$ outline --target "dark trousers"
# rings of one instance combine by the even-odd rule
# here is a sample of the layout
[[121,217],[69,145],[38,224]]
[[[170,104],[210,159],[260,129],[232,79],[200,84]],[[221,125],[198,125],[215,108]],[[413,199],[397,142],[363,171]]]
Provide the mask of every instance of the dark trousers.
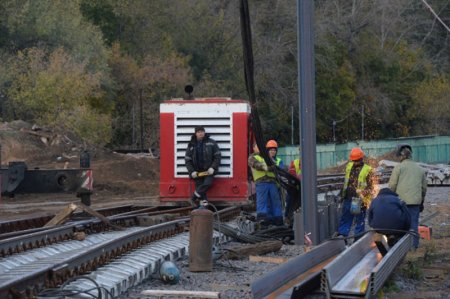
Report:
[[201,199],[206,200],[207,200],[207,198],[206,193],[211,186],[213,182],[214,177],[210,175],[207,176],[194,178],[196,189],[195,191],[200,195],[201,195]]
[[[408,210],[411,216],[411,224],[410,229],[417,233],[418,233],[419,218],[420,212],[420,206],[418,205],[407,205]],[[418,248],[419,244],[419,238],[418,236],[414,236],[413,241],[413,246],[414,248]]]

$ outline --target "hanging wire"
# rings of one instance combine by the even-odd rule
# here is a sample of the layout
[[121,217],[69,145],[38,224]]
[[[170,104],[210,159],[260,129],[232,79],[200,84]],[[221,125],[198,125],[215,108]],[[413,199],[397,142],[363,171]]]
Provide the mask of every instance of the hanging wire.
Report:
[[450,31],[450,29],[442,20],[436,13],[433,9],[426,1],[427,0],[422,0],[423,4],[428,8],[433,15],[445,28],[449,33]]

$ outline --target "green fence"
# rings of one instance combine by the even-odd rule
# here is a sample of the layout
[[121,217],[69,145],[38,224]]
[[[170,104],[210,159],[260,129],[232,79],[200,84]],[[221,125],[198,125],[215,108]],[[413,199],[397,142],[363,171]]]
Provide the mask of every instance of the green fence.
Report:
[[[396,145],[402,143],[407,143],[411,145],[413,149],[413,159],[418,162],[431,164],[444,163],[450,163],[450,136],[421,136],[419,137],[413,137],[373,141],[360,141],[343,144],[318,144],[316,149],[317,161],[317,166],[318,170],[336,166],[348,160],[349,153],[352,148],[358,146],[363,149],[367,156],[378,157],[382,156],[395,149]],[[299,145],[295,146],[279,147],[278,155],[284,162],[287,166],[293,160],[299,156]]]

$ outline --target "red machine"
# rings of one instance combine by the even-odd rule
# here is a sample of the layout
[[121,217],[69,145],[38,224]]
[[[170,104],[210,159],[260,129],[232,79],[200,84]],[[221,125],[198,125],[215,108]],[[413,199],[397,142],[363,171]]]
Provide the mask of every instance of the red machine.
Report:
[[194,181],[190,179],[185,164],[184,158],[187,145],[194,132],[195,126],[204,126],[207,133],[218,143],[222,156],[219,172],[215,177],[213,185],[208,192],[208,200],[213,202],[230,203],[246,202],[254,192],[248,170],[247,162],[249,151],[249,121],[250,107],[247,101],[239,100],[233,100],[229,98],[198,98],[191,100],[175,99],[166,101],[160,104],[160,198],[161,202],[187,201],[195,189]]

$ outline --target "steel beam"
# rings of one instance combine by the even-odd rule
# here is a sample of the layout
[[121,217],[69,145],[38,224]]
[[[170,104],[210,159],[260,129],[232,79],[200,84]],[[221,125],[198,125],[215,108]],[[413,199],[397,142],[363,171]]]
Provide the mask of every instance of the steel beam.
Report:
[[269,295],[277,297],[288,290],[284,289],[289,287],[291,294],[293,286],[300,289],[308,289],[308,283],[314,283],[320,276],[321,265],[327,262],[346,249],[345,244],[343,240],[333,240],[325,242],[314,248],[310,251],[300,255],[279,266],[274,270],[266,274],[251,284],[252,293],[255,298],[263,298]]
[[363,237],[343,252],[322,270],[321,290],[330,298],[338,297],[341,298],[370,298],[376,295],[378,291],[395,268],[401,261],[411,247],[412,241],[412,236],[408,234],[398,241],[395,246],[391,248],[387,248],[387,253],[383,258],[375,243],[381,235],[370,232]]
[[304,229],[305,233],[311,233],[311,238],[315,246],[319,243],[319,233],[317,217],[317,194],[316,187],[317,183],[316,178],[316,134],[315,83],[314,48],[314,1],[310,0],[297,0],[298,42],[298,79],[299,101],[300,113],[299,117],[300,121],[300,136],[301,152],[302,170],[301,193],[301,201],[303,213],[304,225]]

